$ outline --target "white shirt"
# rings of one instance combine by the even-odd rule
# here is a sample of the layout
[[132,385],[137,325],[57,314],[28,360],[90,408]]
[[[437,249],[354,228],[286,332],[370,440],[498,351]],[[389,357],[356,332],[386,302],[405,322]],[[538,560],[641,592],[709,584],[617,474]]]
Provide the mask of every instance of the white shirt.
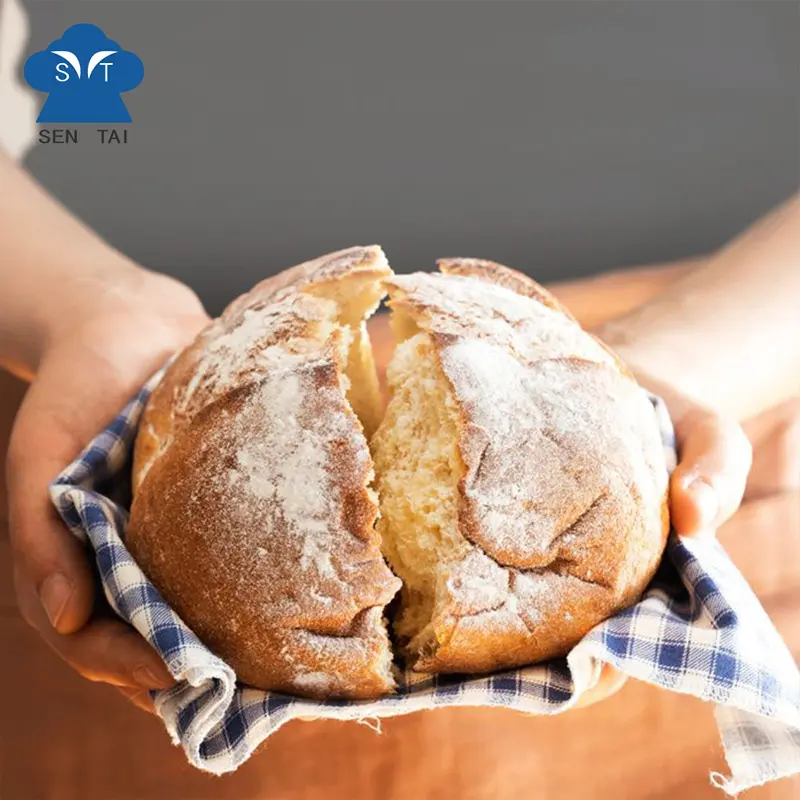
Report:
[[34,142],[36,134],[35,120],[37,115],[37,100],[34,92],[20,80],[23,56],[29,29],[26,14],[19,0],[0,0],[0,146],[15,159],[21,159]]

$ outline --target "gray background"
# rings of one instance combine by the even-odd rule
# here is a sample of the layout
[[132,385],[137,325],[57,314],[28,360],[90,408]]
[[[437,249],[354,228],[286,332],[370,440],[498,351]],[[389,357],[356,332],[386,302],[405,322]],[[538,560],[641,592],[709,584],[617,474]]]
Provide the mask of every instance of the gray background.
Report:
[[544,281],[709,251],[798,187],[799,178],[800,108],[796,86],[800,67],[800,15],[794,2],[80,2],[27,2],[32,25],[29,53],[42,48],[75,22],[93,22],[145,62],[145,82],[125,98],[133,117],[128,146],[100,146],[93,137],[77,146],[37,146],[26,164],[46,186],[115,245],[146,265],[177,275],[195,287],[212,312],[265,275],[314,255],[353,244],[381,243],[398,271],[428,268],[437,255],[476,255],[503,261]]

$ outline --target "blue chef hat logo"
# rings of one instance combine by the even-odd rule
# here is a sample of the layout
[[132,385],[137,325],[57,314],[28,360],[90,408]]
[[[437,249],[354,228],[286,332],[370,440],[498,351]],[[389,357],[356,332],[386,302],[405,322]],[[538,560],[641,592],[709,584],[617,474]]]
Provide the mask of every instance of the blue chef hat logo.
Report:
[[109,39],[99,27],[89,24],[77,24],[67,29],[61,38],[53,42],[44,50],[33,54],[27,61],[24,68],[25,79],[35,90],[50,93],[36,122],[63,124],[86,123],[127,123],[132,119],[120,95],[137,87],[143,79],[144,67],[138,56],[122,49],[116,42]]

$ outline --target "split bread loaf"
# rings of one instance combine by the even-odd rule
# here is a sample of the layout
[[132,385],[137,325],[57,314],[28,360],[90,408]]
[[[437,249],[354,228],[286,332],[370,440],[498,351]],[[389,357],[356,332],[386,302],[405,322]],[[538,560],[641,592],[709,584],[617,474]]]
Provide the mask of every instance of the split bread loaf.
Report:
[[[240,681],[257,687],[311,697],[370,698],[393,691],[393,651],[386,620],[389,605],[395,644],[410,667],[425,672],[490,672],[528,664],[568,652],[594,625],[638,600],[660,561],[668,533],[667,474],[654,409],[621,361],[591,336],[538,284],[506,267],[471,259],[441,261],[441,273],[393,276],[379,247],[364,247],[333,253],[268,279],[237,300],[171,363],[144,410],[135,447],[132,510],[125,540],[132,554],[168,602],[207,645],[234,668]],[[390,399],[384,412],[364,321],[388,290],[397,346],[387,371]]]

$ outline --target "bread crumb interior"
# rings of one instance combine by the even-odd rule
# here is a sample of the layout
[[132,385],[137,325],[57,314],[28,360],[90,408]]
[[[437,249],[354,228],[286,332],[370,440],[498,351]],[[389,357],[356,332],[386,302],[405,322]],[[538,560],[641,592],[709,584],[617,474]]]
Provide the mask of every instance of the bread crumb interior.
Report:
[[394,621],[395,634],[411,654],[435,639],[433,630],[427,630],[434,614],[438,582],[447,574],[442,566],[462,559],[470,546],[458,531],[458,483],[463,472],[463,464],[457,443],[457,411],[430,337],[426,333],[418,332],[398,345],[387,369],[387,380],[391,397],[383,420],[371,443],[376,473],[376,485],[380,499],[381,517],[377,524],[384,554],[390,566],[403,583],[399,613]]
[[458,446],[458,412],[431,338],[410,317],[396,309],[392,315],[392,327],[398,343],[385,372],[390,399],[385,409],[365,319],[380,305],[380,286],[368,281],[351,287],[319,287],[318,293],[337,304],[336,324],[340,325],[347,361],[343,385],[349,402],[370,441],[380,513],[376,526],[385,559],[403,584],[393,628],[400,645],[411,655],[437,645],[433,622],[438,588],[447,575],[444,565],[462,560],[470,546],[458,531],[458,483],[465,470]]

